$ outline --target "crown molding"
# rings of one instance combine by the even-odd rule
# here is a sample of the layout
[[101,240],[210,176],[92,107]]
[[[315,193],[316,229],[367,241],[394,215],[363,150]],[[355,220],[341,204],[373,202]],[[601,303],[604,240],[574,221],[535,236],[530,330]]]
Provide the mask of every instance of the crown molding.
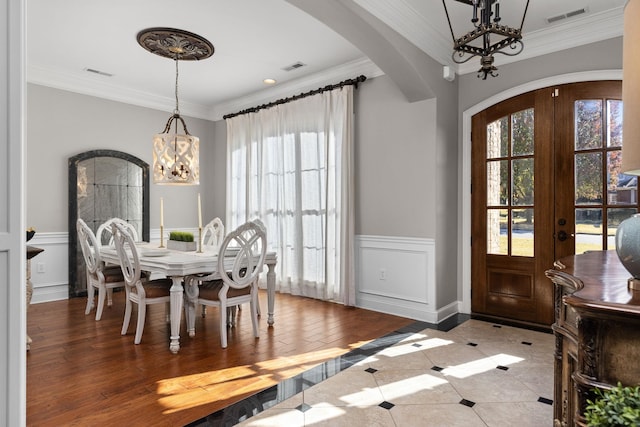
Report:
[[[141,91],[109,84],[88,78],[84,74],[76,73],[67,73],[56,69],[27,65],[27,82],[40,85],[110,100],[172,113],[175,108],[175,99],[155,95]],[[195,118],[207,119],[210,108],[209,106],[186,102],[180,102],[180,110],[183,115]]]
[[451,60],[452,48],[452,40],[433,29],[429,22],[408,3],[404,0],[394,0],[393,2],[386,0],[353,0],[358,4],[419,48],[435,60],[444,65],[455,67],[457,65]]
[[329,84],[334,84],[340,81],[360,75],[364,75],[368,78],[373,78],[384,74],[369,58],[362,58],[335,67],[272,87],[249,95],[216,105],[210,110],[209,119],[214,121],[221,120],[225,114],[229,114],[277,100],[278,99],[292,96],[298,93],[316,89]]
[[[181,113],[185,116],[215,121],[222,119],[223,115],[272,101],[279,98],[290,96],[298,91],[305,91],[335,83],[337,79],[342,80],[360,75],[370,78],[385,74],[367,58],[362,58],[270,88],[249,95],[216,105],[203,105],[181,101],[180,107]],[[172,112],[175,107],[175,99],[159,96],[133,89],[125,88],[100,82],[78,73],[65,73],[58,70],[29,65],[27,71],[27,82],[81,94],[162,111]]]

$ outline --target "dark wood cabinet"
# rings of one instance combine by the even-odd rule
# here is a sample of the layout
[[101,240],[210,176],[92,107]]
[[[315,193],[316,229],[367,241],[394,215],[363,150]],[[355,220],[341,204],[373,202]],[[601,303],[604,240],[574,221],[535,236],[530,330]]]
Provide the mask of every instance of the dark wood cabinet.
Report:
[[555,321],[553,328],[556,340],[554,375],[554,426],[586,426],[583,414],[587,399],[591,397],[594,387],[609,388],[619,381],[624,385],[636,385],[640,383],[640,291],[628,290],[627,281],[630,275],[620,262],[615,251],[596,251],[560,259],[555,264],[555,268],[545,273],[554,282]]

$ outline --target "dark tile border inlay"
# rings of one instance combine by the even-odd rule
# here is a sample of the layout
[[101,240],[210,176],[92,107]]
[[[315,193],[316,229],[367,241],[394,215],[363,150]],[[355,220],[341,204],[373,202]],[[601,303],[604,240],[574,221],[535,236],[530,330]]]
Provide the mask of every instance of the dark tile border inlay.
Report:
[[475,402],[467,400],[468,399],[462,399],[459,403],[465,406],[467,406],[471,408],[475,405]]
[[312,408],[311,406],[305,403],[302,403],[302,404],[296,407],[295,409],[303,413],[307,411]]
[[[205,417],[187,424],[186,427],[207,427],[232,426],[276,405],[281,402],[323,381],[363,360],[368,357],[396,344],[415,333],[428,329],[432,329],[447,332],[471,318],[471,316],[464,314],[457,314],[437,324],[420,321],[415,322],[370,342],[343,355],[319,365],[293,377],[268,388]],[[304,408],[305,412],[309,407],[303,403],[297,409]],[[382,404],[394,405],[388,402],[383,402]]]
[[430,369],[438,372],[444,371],[443,370],[444,368],[438,366],[434,366]]
[[379,406],[383,408],[388,410],[392,409],[395,405],[387,401],[384,401],[377,406]]
[[470,342],[466,344],[473,347],[475,347],[479,345],[476,343]]
[[378,371],[377,369],[373,368],[369,368],[365,369],[365,372],[371,373],[372,374]]
[[522,340],[522,344],[525,345],[532,346],[532,343],[531,342],[523,341]]
[[506,371],[510,368],[505,366],[500,365],[496,367],[496,368],[500,370]]
[[545,403],[543,404],[552,405],[554,400],[546,398],[542,397],[539,397],[538,400],[538,402]]

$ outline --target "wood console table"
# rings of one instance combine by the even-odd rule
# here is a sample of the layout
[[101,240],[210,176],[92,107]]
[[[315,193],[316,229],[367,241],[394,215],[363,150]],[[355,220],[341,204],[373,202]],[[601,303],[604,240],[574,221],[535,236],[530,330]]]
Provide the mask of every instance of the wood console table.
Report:
[[560,259],[555,264],[556,268],[545,272],[555,285],[555,321],[553,328],[556,340],[554,375],[554,426],[586,426],[583,414],[587,399],[592,398],[593,387],[609,388],[619,381],[624,385],[640,385],[640,291],[629,290],[626,283],[630,275],[620,262],[615,251],[595,251]]

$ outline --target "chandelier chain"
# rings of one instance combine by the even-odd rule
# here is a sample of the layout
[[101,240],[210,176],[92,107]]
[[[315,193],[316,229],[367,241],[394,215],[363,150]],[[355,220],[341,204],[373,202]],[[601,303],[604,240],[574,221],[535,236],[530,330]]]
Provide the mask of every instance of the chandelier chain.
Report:
[[178,63],[179,61],[177,55],[175,59],[176,69],[175,90],[175,98],[176,104],[175,108],[174,113],[179,115],[179,111],[178,90],[178,80],[179,74]]

